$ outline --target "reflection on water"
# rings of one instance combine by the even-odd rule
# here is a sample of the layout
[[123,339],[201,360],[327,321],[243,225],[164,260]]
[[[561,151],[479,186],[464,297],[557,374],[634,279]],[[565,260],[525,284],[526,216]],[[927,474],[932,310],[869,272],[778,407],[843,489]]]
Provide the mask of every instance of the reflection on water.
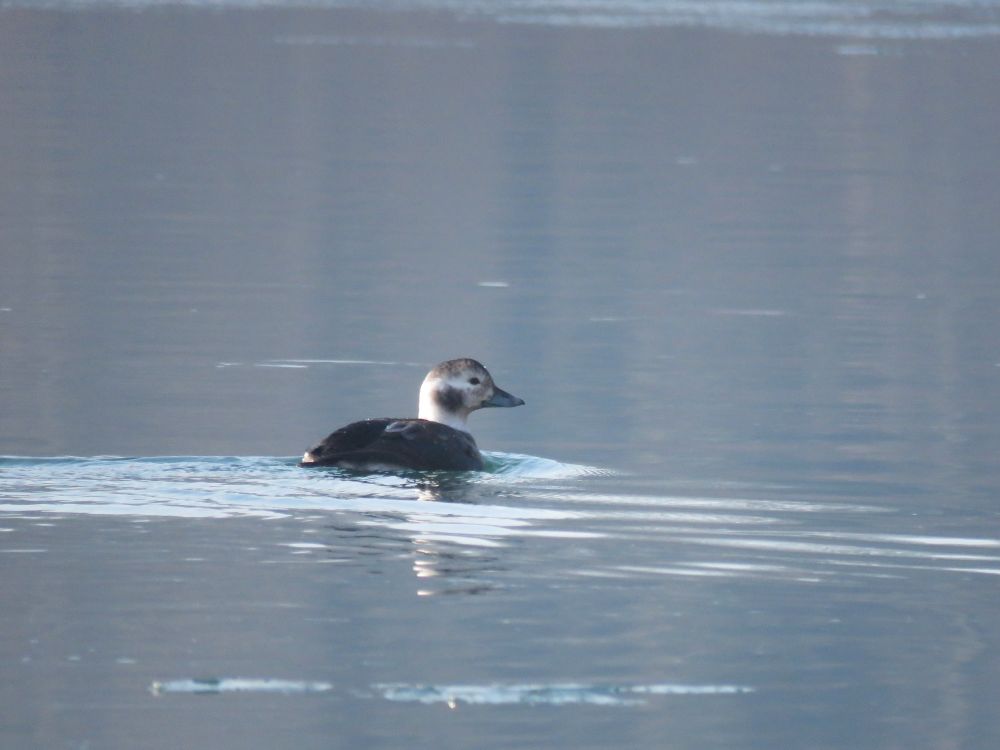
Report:
[[296,459],[248,457],[167,457],[145,458],[102,457],[90,458],[64,457],[48,458],[0,457],[2,498],[18,502],[4,510],[28,509],[113,514],[225,517],[243,515],[270,517],[303,510],[352,510],[382,512],[419,509],[428,514],[438,513],[446,515],[460,512],[455,505],[414,506],[404,501],[421,500],[468,505],[480,518],[565,518],[560,512],[494,506],[486,502],[514,492],[519,483],[541,480],[567,480],[580,477],[610,475],[609,471],[527,456],[486,452],[489,472],[412,472],[399,475],[388,473],[364,474],[336,468],[298,468]]
[[[410,542],[414,575],[426,585],[436,578],[447,593],[505,584],[492,566],[476,566],[477,556],[495,562],[493,551],[532,540],[547,540],[546,575],[556,579],[568,577],[611,578],[670,575],[784,579],[816,583],[924,570],[1000,576],[1000,538],[990,536],[960,537],[914,533],[916,527],[898,507],[766,498],[630,493],[630,478],[602,470],[513,454],[490,453],[488,457],[492,472],[380,474],[364,475],[338,469],[299,469],[293,459],[172,457],[151,459],[103,458],[0,458],[0,512],[42,519],[45,514],[113,515],[134,517],[304,519],[311,539],[281,544],[294,554],[323,558],[353,556],[372,539]],[[590,562],[567,564],[559,546],[575,553],[590,549]],[[671,555],[659,554],[654,565],[646,554],[668,548]],[[865,532],[852,531],[854,520],[864,521]],[[418,594],[437,593],[423,584]]]
[[[75,592],[35,601],[32,627],[16,630],[14,653],[19,684],[48,684],[70,664],[91,683],[110,668],[126,701],[149,689],[171,717],[238,711],[252,724],[261,699],[281,697],[280,712],[328,713],[358,741],[353,715],[378,716],[393,706],[417,712],[438,706],[483,710],[602,708],[638,711],[648,707],[712,717],[711,726],[729,725],[749,710],[775,716],[774,702],[841,701],[839,684],[867,685],[918,669],[928,684],[980,646],[975,634],[948,633],[938,665],[909,661],[920,626],[900,622],[896,609],[930,608],[930,624],[939,639],[952,609],[933,604],[936,597],[960,597],[1000,574],[1000,538],[988,533],[956,537],[921,531],[922,521],[893,505],[791,499],[787,489],[741,487],[731,498],[708,486],[685,481],[689,494],[652,490],[649,478],[576,470],[518,473],[535,459],[492,453],[502,473],[450,477],[373,475],[299,469],[290,458],[6,458],[0,461],[0,548],[6,600],[25,600],[21,586]],[[77,595],[99,606],[97,621],[138,622],[144,635],[136,639],[88,626],[93,620]],[[223,705],[185,703],[184,697],[229,696]],[[863,665],[854,652],[878,647],[881,660]],[[525,717],[493,717],[507,733]],[[77,619],[64,633],[49,628],[69,615]]]

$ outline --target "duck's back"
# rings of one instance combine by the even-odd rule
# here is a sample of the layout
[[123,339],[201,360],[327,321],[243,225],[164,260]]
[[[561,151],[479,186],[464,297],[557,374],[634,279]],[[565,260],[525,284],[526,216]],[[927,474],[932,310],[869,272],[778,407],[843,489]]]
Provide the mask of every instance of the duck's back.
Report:
[[422,419],[402,419],[380,418],[352,423],[333,432],[320,443],[305,454],[300,466],[338,466],[346,468],[365,470],[394,469],[429,470],[481,470],[485,465],[474,439],[470,434],[440,423]]

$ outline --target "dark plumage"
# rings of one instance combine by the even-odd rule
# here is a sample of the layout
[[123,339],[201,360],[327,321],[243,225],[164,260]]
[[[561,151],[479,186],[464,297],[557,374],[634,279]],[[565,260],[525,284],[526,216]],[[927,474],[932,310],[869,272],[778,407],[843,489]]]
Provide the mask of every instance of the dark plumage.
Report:
[[418,419],[370,419],[350,424],[335,431],[304,455],[299,466],[334,466],[362,470],[483,470],[484,462],[474,439],[466,428],[467,417],[472,411],[486,407],[510,407],[522,405],[524,401],[498,388],[484,367],[473,359],[458,359],[441,363],[429,372],[421,385]]
[[483,460],[473,437],[469,434],[443,424],[421,419],[402,419],[376,418],[350,424],[335,431],[308,452],[312,461],[303,461],[302,466],[318,466],[331,465],[357,469],[392,468],[419,470],[483,470]]

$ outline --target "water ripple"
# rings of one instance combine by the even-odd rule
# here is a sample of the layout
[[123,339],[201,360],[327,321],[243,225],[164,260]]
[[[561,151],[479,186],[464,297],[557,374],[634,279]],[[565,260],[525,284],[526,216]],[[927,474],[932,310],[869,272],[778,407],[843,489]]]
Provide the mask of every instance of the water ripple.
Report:
[[[658,492],[649,477],[635,480],[591,467],[564,464],[536,457],[494,453],[487,456],[493,472],[358,475],[338,470],[300,470],[292,458],[240,457],[112,457],[0,458],[0,512],[13,524],[22,519],[46,526],[72,516],[125,516],[141,522],[152,518],[302,520],[310,537],[283,541],[284,553],[266,563],[348,562],[368,554],[411,557],[416,578],[438,578],[439,587],[420,587],[420,596],[516,585],[516,575],[569,582],[604,579],[653,580],[667,576],[692,579],[781,579],[813,583],[908,575],[908,570],[1000,576],[1000,538],[980,534],[928,533],[919,518],[889,505],[803,500],[786,497],[708,496],[692,484],[690,496]],[[501,550],[543,539],[545,552],[523,553],[526,567],[507,581],[492,562]],[[47,554],[46,545],[18,543],[16,529],[3,533],[6,554]]]

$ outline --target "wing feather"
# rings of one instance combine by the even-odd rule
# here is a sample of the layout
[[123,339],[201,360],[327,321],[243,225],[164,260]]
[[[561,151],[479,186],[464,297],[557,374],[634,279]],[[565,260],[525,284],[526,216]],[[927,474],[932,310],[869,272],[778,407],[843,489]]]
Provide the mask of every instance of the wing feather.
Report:
[[472,435],[442,424],[426,420],[381,418],[352,423],[335,431],[308,452],[301,466],[342,466],[362,469],[372,466],[385,466],[419,470],[482,470],[484,463]]

